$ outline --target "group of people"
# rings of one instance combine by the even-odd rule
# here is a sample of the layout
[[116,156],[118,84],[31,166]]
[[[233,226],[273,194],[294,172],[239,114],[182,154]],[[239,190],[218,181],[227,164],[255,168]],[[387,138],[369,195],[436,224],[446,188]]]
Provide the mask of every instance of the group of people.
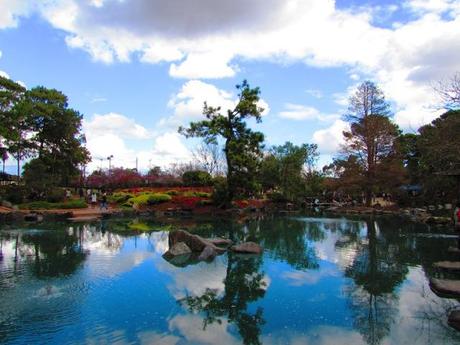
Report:
[[[99,200],[101,210],[104,209],[108,210],[107,196],[107,192],[103,190],[99,192],[98,191],[94,189],[88,188],[86,191],[86,199],[88,203],[89,204],[90,204],[92,208],[95,208]],[[81,189],[80,196],[82,199],[83,197],[83,189]]]

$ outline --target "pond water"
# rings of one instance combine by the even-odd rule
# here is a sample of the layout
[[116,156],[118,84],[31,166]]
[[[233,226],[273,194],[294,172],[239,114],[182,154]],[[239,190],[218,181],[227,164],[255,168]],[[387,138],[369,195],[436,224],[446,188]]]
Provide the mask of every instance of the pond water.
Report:
[[[175,266],[161,257],[168,248],[168,225],[139,220],[113,220],[84,224],[55,223],[23,226],[3,225],[0,231],[1,248],[0,267],[0,343],[13,344],[310,344],[460,344],[460,334],[448,327],[446,319],[448,311],[457,306],[459,301],[439,298],[429,290],[428,278],[439,274],[432,269],[432,262],[451,258],[446,248],[456,242],[450,229],[434,229],[389,218],[356,219],[294,216],[233,222],[224,220],[175,222],[173,226],[183,227],[205,237],[224,236],[239,241],[255,240],[265,248],[262,256],[221,255],[212,262],[188,262]],[[150,228],[157,231],[132,235],[133,228],[141,229]]]

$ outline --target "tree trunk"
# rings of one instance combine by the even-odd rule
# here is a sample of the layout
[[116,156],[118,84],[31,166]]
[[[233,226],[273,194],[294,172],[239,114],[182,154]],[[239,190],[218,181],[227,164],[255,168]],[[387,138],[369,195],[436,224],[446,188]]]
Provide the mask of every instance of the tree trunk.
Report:
[[17,180],[19,184],[20,178],[20,153],[18,153],[17,158]]
[[230,205],[234,197],[234,189],[235,191],[233,172],[233,166],[230,158],[229,155],[228,140],[227,140],[224,151],[225,151],[227,166],[227,191],[228,199],[227,201],[228,205],[226,206]]

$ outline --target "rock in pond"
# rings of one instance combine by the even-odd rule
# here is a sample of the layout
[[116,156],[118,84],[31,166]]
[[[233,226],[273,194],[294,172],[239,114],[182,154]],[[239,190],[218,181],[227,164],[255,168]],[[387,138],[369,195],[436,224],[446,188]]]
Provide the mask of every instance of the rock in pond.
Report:
[[263,248],[259,245],[253,242],[246,242],[231,247],[231,250],[237,253],[254,254],[260,254],[263,252]]
[[173,256],[188,254],[192,253],[191,249],[183,242],[177,242],[169,249],[168,253]]
[[212,243],[217,246],[228,247],[232,245],[233,244],[232,240],[228,239],[220,238],[216,238],[212,239],[208,239],[206,240]]
[[460,269],[460,262],[456,261],[441,261],[433,264],[434,267],[440,269],[450,270],[455,271],[459,271]]
[[198,260],[203,261],[210,261],[214,259],[217,255],[217,252],[210,246],[206,246],[201,253],[198,258]]
[[207,245],[214,249],[216,253],[220,254],[226,251],[226,249],[217,247],[217,246],[208,240],[205,239],[198,235],[193,235],[186,231],[182,230],[178,230],[169,232],[169,248],[173,247],[176,243],[180,242],[184,242],[193,252],[202,252]]
[[430,281],[430,287],[432,291],[441,297],[450,298],[460,298],[460,280],[441,279],[431,278]]

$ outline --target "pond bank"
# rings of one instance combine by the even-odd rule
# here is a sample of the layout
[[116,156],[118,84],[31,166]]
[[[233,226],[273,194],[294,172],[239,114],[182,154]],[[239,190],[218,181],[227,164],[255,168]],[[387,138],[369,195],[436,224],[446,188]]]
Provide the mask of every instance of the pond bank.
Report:
[[[88,221],[117,216],[143,216],[159,218],[178,217],[191,217],[198,216],[225,217],[243,219],[254,216],[271,214],[288,215],[308,211],[309,209],[296,208],[291,204],[285,204],[281,205],[272,203],[266,203],[261,207],[254,207],[223,209],[211,206],[210,205],[194,209],[155,207],[140,209],[130,209],[117,207],[112,205],[106,210],[102,210],[98,207],[93,208],[37,210],[19,210],[2,206],[0,209],[0,222],[33,221],[53,221],[57,220],[84,221]],[[365,216],[374,215],[383,215],[396,216],[408,219],[415,222],[433,225],[453,225],[452,218],[435,216],[427,209],[417,208],[381,208],[358,206],[336,206],[319,210],[327,214],[342,216],[351,215],[361,215]]]

